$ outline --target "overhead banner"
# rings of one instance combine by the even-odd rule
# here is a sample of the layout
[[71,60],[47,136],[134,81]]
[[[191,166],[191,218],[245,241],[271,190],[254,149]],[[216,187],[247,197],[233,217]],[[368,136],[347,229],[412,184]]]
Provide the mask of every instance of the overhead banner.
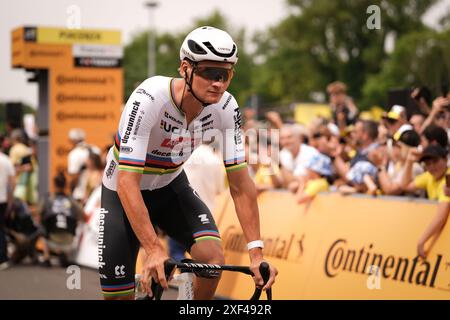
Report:
[[[265,257],[278,268],[279,273],[274,289],[274,297],[278,299],[450,299],[450,228],[448,224],[430,250],[426,260],[419,259],[416,252],[417,241],[436,213],[436,204],[427,201],[411,200],[404,198],[373,198],[362,196],[343,197],[336,194],[319,194],[308,208],[303,205],[297,205],[293,196],[286,192],[273,192],[262,193],[258,198],[260,212],[262,236],[265,243]],[[249,263],[245,240],[234,210],[232,200],[223,202],[222,211],[217,218],[225,252],[226,263],[244,265]],[[254,289],[251,277],[224,272],[218,290],[218,294],[236,299],[249,299]]]

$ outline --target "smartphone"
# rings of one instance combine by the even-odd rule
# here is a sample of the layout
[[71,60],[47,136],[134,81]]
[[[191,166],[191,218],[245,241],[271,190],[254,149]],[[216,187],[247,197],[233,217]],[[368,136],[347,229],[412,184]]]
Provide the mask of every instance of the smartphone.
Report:
[[446,187],[450,188],[450,174],[446,174],[445,176],[446,182]]

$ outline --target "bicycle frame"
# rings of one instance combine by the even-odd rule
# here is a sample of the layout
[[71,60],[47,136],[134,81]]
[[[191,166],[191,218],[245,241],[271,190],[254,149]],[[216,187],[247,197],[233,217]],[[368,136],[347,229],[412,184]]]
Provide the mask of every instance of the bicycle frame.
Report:
[[[255,276],[248,266],[219,265],[213,264],[206,264],[194,262],[177,262],[169,258],[164,264],[166,279],[169,280],[171,274],[177,267],[181,272],[181,277],[183,274],[202,273],[208,273],[211,277],[215,277],[214,274],[223,271],[237,272],[253,276]],[[153,294],[152,298],[147,295],[143,298],[137,300],[160,300],[163,293],[163,289],[161,285],[152,280],[151,285]],[[270,272],[269,265],[264,262],[260,264],[259,270],[264,281],[264,285],[267,283],[270,277]],[[255,291],[250,300],[259,300],[262,292],[262,288],[255,287]],[[272,289],[266,290],[267,300],[272,300]],[[188,291],[188,293],[180,296],[189,298],[194,295]],[[187,279],[186,286],[192,286],[192,276],[191,279]]]

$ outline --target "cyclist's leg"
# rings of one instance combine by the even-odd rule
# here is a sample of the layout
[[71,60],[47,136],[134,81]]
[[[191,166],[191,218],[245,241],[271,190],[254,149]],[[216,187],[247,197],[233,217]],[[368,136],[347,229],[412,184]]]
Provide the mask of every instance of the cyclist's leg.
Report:
[[139,248],[139,242],[132,229],[129,223],[117,193],[102,186],[101,206],[98,245],[100,281],[104,298],[108,300],[113,299],[127,300],[134,299],[135,277],[135,273],[136,261]]
[[[217,264],[224,264],[224,257],[219,233],[212,215],[208,208],[189,184],[188,179],[183,171],[163,192],[170,197],[171,201],[165,206],[165,210],[149,210],[153,221],[157,221],[158,224],[168,235],[184,245],[190,252],[195,261],[206,263]],[[194,295],[195,299],[211,299],[213,296],[219,282],[219,278],[212,279],[196,278],[194,285]],[[153,219],[153,214],[158,215]]]
[[[225,264],[223,252],[220,242],[212,240],[205,240],[200,242],[197,242],[192,246],[190,251],[191,255],[195,261],[212,264]],[[220,277],[211,279],[200,277],[194,277],[194,298],[197,300],[208,300],[213,298],[219,282]]]

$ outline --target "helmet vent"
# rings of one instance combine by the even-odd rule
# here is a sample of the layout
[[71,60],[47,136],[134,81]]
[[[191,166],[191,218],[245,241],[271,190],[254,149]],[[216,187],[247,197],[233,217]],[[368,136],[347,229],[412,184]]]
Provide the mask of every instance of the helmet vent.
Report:
[[203,43],[211,52],[217,56],[225,58],[229,58],[233,56],[236,50],[236,47],[233,43],[233,47],[230,53],[221,53],[217,51],[216,50],[213,45],[209,42],[203,42]]
[[197,54],[199,54],[204,55],[208,53],[198,44],[194,41],[190,39],[190,40],[187,41],[188,46],[192,53]]

